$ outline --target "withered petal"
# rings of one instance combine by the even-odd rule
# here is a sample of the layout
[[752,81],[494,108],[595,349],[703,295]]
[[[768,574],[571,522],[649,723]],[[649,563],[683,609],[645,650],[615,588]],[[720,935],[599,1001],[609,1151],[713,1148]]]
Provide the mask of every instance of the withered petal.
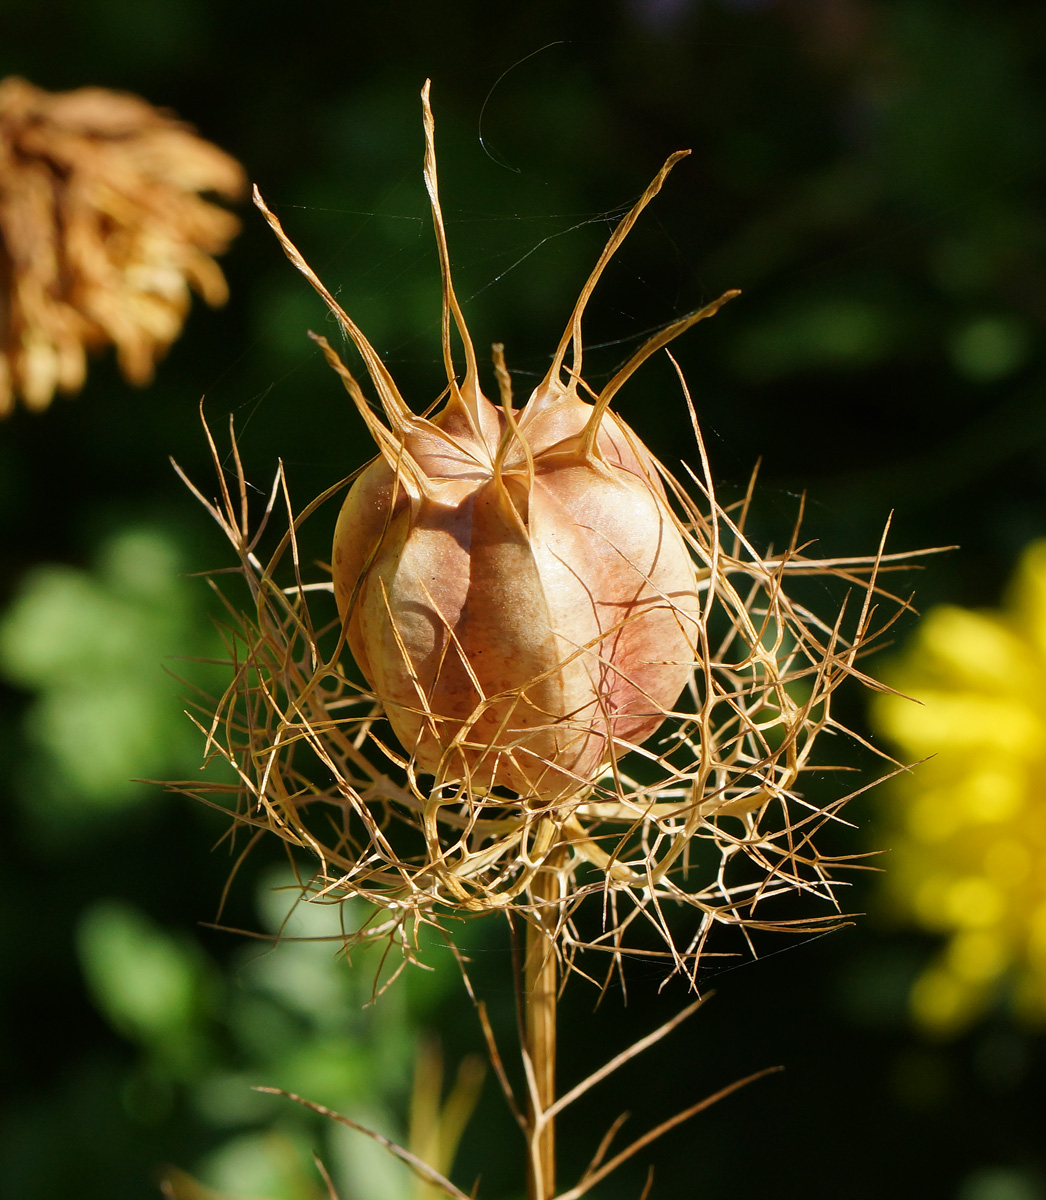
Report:
[[212,257],[223,252],[240,228],[238,218],[199,195],[212,192],[232,201],[246,190],[243,169],[228,154],[197,136],[190,127],[135,96],[92,87],[52,95],[19,78],[0,81],[0,353],[0,416],[10,411],[17,396],[35,410],[48,406],[55,391],[74,392],[85,382],[85,351],[115,345],[120,369],[128,381],[139,386],[150,382],[156,363],[180,332],[194,290],[215,307],[229,296],[225,277]]

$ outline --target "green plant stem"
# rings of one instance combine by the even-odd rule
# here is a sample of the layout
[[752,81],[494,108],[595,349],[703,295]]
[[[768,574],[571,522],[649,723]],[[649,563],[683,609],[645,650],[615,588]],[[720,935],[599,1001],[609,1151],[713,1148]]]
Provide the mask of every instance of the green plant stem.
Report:
[[548,927],[554,907],[541,908],[540,901],[556,899],[557,877],[553,870],[545,870],[538,875],[532,895],[539,905],[527,925],[524,991],[526,1049],[533,1071],[533,1081],[528,1108],[529,1141],[527,1167],[527,1200],[552,1200],[555,1194],[555,1139],[554,1120],[546,1115],[556,1099],[555,1075],[557,996],[557,963],[554,945],[554,931]]

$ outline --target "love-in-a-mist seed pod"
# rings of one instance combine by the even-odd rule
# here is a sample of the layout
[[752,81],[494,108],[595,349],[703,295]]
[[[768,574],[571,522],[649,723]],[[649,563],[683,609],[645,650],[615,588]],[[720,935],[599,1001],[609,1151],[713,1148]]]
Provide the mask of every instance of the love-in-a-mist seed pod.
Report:
[[[434,775],[440,784],[462,783],[473,797],[495,786],[511,789],[529,806],[542,806],[585,792],[621,755],[650,736],[673,708],[695,666],[699,607],[696,571],[683,529],[667,501],[656,461],[633,431],[608,407],[616,391],[650,353],[723,302],[691,315],[648,343],[591,403],[578,394],[581,363],[580,319],[585,303],[612,252],[680,155],[672,158],[621,227],[587,283],[548,373],[521,409],[515,409],[500,346],[495,351],[501,405],[493,405],[481,391],[473,346],[452,287],[436,185],[432,119],[426,92],[426,173],[443,267],[444,345],[449,395],[439,414],[428,420],[408,409],[375,355],[357,339],[380,394],[390,428],[378,424],[355,387],[349,386],[378,443],[380,454],[353,484],[338,519],[332,558],[335,593],[351,651],[417,770]],[[466,372],[458,383],[449,346],[451,316],[464,346]]]
[[586,788],[604,773],[613,757],[650,736],[672,709],[695,665],[698,606],[695,569],[682,531],[668,506],[654,460],[633,432],[613,413],[578,397],[574,378],[566,386],[554,375],[544,380],[519,413],[505,394],[499,410],[480,392],[472,362],[465,377],[433,420],[392,412],[393,434],[348,494],[337,523],[333,557],[335,593],[353,655],[418,769],[445,781],[465,781],[472,793],[502,784],[537,806]]
[[[907,609],[878,579],[886,554],[818,560],[803,555],[798,527],[784,549],[764,558],[745,530],[749,501],[722,508],[695,420],[700,469],[691,489],[668,474],[609,406],[644,360],[719,307],[733,292],[657,332],[597,393],[582,378],[582,315],[604,268],[682,154],[673,155],[616,228],[581,292],[543,380],[517,410],[501,347],[495,347],[498,401],[483,397],[474,349],[454,292],[437,190],[432,117],[425,88],[426,180],[431,200],[443,285],[442,348],[447,384],[443,409],[421,418],[406,404],[379,354],[297,251],[256,191],[255,198],[293,264],[303,273],[362,356],[380,406],[372,406],[333,348],[317,338],[379,447],[377,459],[294,514],[282,466],[258,528],[251,528],[248,482],[233,438],[233,478],[212,440],[222,497],[213,504],[194,489],[235,547],[253,606],[228,636],[234,677],[206,723],[209,751],[228,761],[240,783],[186,784],[184,790],[224,804],[235,793],[240,824],[272,831],[319,862],[306,890],[325,900],[361,898],[385,915],[366,921],[350,940],[390,938],[414,958],[417,923],[511,908],[552,929],[564,961],[589,948],[619,957],[630,930],[658,930],[674,969],[694,973],[717,923],[788,929],[829,927],[840,919],[833,881],[841,860],[820,855],[812,837],[848,797],[818,810],[803,789],[820,733],[845,733],[830,707],[835,689],[849,677],[870,683],[855,659],[895,618],[872,622],[883,602]],[[337,525],[330,575],[311,578],[300,555],[299,531],[350,484]],[[865,597],[850,622],[846,602],[827,619],[792,597],[791,579],[860,584]],[[766,906],[795,888],[820,895],[832,912],[800,924]],[[261,545],[281,491],[290,523],[270,554]],[[683,905],[700,916],[679,946],[664,913]],[[602,906],[590,925],[575,916],[589,894]],[[459,380],[450,343],[456,328],[465,361]]]

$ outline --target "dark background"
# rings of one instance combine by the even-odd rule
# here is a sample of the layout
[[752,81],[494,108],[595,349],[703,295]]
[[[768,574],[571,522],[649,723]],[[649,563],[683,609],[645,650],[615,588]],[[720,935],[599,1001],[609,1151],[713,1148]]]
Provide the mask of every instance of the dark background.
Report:
[[[785,537],[806,491],[806,531],[827,554],[871,553],[892,510],[892,548],[959,545],[910,580],[920,603],[993,604],[1021,546],[1044,530],[1046,435],[1044,137],[1046,10],[1037,0],[610,0],[497,7],[478,3],[243,4],[228,0],[2,0],[0,69],[55,91],[90,84],[130,90],[173,110],[241,160],[312,265],[366,332],[418,409],[440,392],[438,271],[422,181],[419,88],[431,76],[444,207],[458,287],[477,347],[503,340],[519,394],[545,369],[575,296],[612,226],[673,149],[692,148],[606,274],[586,317],[589,380],[605,379],[648,331],[736,286],[745,295],[677,344],[722,489],[736,496],[762,458],[756,529],[765,540]],[[397,1129],[407,1102],[413,1029],[439,1029],[451,1060],[478,1041],[452,968],[408,984],[361,1015],[367,992],[326,945],[285,965],[241,937],[209,930],[229,867],[220,818],[130,779],[189,775],[200,749],[161,664],[213,651],[205,583],[178,574],[227,565],[228,552],[166,462],[173,454],[209,496],[213,477],[197,412],[201,395],[216,430],[234,413],[250,479],[264,490],[280,457],[301,503],[370,455],[360,423],[304,331],[332,326],[258,215],[243,206],[244,231],[224,261],[233,300],[217,314],[198,304],[149,390],[130,390],[103,355],[81,395],[0,427],[0,600],[31,625],[46,647],[1,696],[2,904],[0,1194],[21,1200],[129,1200],[158,1195],[158,1171],[171,1163],[237,1196],[281,1200],[323,1195],[303,1147],[313,1143],[336,1165],[342,1200],[404,1194],[279,1103],[245,1092],[251,1082],[285,1085]],[[762,961],[719,973],[710,1005],[582,1116],[599,1125],[628,1108],[634,1129],[764,1065],[788,1068],[703,1114],[595,1195],[638,1196],[646,1160],[657,1163],[654,1196],[1029,1200],[1046,1195],[1044,1040],[997,1014],[948,1044],[923,1041],[907,1024],[905,991],[933,944],[887,923],[868,876],[848,902],[868,915],[851,928],[799,946],[768,942]],[[576,987],[566,1000],[563,1073],[571,1079],[683,1005],[686,995],[639,965],[627,1006]],[[671,466],[692,443],[670,366],[654,360],[620,396],[619,411]],[[489,1081],[456,1178],[467,1189],[482,1170],[484,1196],[518,1196],[518,1148]],[[273,928],[264,895],[281,860],[276,845],[259,847],[236,880],[222,921],[238,929]],[[481,974],[508,1022],[507,952],[493,933],[470,931]],[[848,849],[886,849],[880,808],[865,800]],[[120,990],[138,969],[174,1000],[158,1014]],[[121,575],[120,547],[158,555],[149,578]],[[51,713],[74,701],[85,720],[58,747]],[[573,1146],[565,1129],[565,1163],[584,1156],[598,1136],[595,1124]]]

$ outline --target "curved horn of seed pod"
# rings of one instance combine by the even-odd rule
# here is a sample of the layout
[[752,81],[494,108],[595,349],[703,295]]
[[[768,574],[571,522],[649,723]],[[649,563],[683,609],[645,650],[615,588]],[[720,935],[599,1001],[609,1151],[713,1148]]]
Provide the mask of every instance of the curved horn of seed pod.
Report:
[[[684,530],[667,501],[656,461],[633,431],[608,407],[615,393],[647,357],[738,293],[731,292],[652,337],[590,403],[578,395],[582,354],[581,319],[588,299],[611,256],[685,151],[672,156],[614,232],[580,295],[548,373],[521,410],[514,409],[501,347],[494,348],[501,404],[493,405],[480,389],[475,352],[454,290],[437,185],[433,121],[426,84],[422,94],[426,137],[425,178],[431,202],[443,282],[442,344],[449,388],[446,404],[429,420],[408,409],[380,358],[283,234],[278,222],[256,197],[289,256],[320,292],[360,351],[389,421],[388,429],[374,416],[356,381],[324,339],[316,338],[342,379],[381,451],[351,487],[338,520],[332,553],[335,594],[351,651],[418,772],[434,774],[439,785],[458,785],[478,802],[494,787],[510,789],[532,811],[585,795],[621,755],[651,736],[675,705],[695,667],[699,608],[696,574]],[[467,370],[458,384],[450,345],[452,324],[463,343]]]

